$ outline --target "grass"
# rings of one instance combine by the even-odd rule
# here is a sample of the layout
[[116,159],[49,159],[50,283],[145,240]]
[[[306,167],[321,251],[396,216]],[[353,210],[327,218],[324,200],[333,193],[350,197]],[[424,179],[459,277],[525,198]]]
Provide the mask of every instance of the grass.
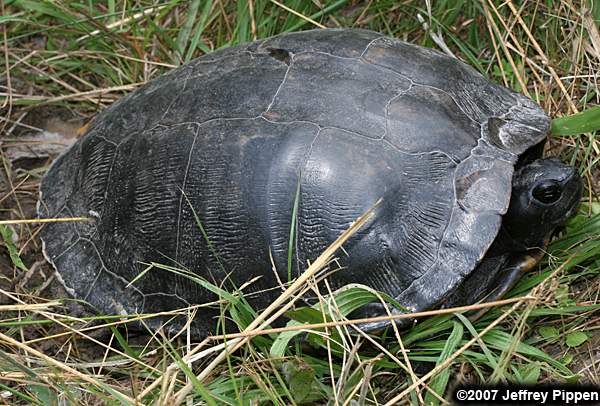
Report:
[[[533,97],[555,120],[546,151],[576,165],[586,181],[586,197],[579,213],[551,244],[541,264],[518,283],[508,295],[515,300],[494,307],[475,322],[459,314],[436,314],[406,331],[390,331],[386,341],[355,332],[344,322],[351,309],[378,296],[359,285],[338,293],[333,299],[322,296],[316,307],[293,310],[291,325],[322,325],[300,342],[296,331],[265,332],[273,312],[257,315],[241,300],[227,298],[238,305],[223,309],[247,333],[225,341],[213,339],[196,344],[183,332],[174,338],[153,330],[141,336],[127,330],[127,319],[73,314],[69,299],[51,301],[52,271],[40,255],[39,224],[1,226],[4,244],[0,266],[0,404],[112,404],[193,402],[199,404],[332,404],[446,404],[451,386],[459,382],[495,383],[598,382],[599,368],[595,350],[599,344],[600,204],[597,198],[600,148],[595,132],[600,130],[598,80],[600,68],[600,2],[557,0],[515,2],[450,0],[432,2],[410,1],[293,0],[284,2],[257,0],[98,2],[4,0],[0,14],[3,56],[0,71],[0,146],[3,174],[0,214],[7,220],[32,219],[39,181],[48,163],[11,162],[6,151],[34,126],[40,112],[68,111],[72,120],[83,125],[99,111],[143,83],[198,56],[220,48],[280,33],[324,26],[367,28],[418,44],[453,53],[494,81]],[[296,282],[280,300],[292,298],[307,286]],[[319,276],[317,265],[304,277]]]

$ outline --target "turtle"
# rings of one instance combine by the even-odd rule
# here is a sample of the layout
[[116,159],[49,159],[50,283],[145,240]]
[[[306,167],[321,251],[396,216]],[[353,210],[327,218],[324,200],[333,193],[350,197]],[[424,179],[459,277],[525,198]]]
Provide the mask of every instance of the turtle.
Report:
[[[45,218],[88,217],[91,221],[46,223],[40,233],[45,255],[69,293],[106,314],[128,315],[159,312],[218,301],[219,295],[204,282],[228,290],[242,287],[246,300],[258,310],[267,306],[281,293],[281,286],[296,276],[378,199],[382,199],[365,225],[347,241],[327,279],[332,291],[355,282],[386,293],[403,307],[394,311],[417,311],[499,298],[538,260],[555,229],[576,212],[583,188],[576,169],[555,158],[541,158],[551,120],[533,100],[493,83],[464,62],[431,49],[401,41],[373,31],[358,29],[323,29],[288,33],[219,50],[191,61],[147,83],[104,110],[93,121],[84,135],[53,162],[41,182],[38,215]],[[218,306],[201,306],[189,326],[199,336],[214,333]],[[363,316],[383,315],[383,305],[372,304],[356,311]],[[376,331],[386,322],[362,325],[366,331]],[[165,320],[156,317],[147,322],[156,327]]]

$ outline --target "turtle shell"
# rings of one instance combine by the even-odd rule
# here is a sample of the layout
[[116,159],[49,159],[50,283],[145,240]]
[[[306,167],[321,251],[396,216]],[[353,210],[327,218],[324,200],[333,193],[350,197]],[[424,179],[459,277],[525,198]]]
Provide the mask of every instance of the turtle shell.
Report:
[[[327,278],[334,289],[349,283],[360,283],[388,293],[409,309],[420,310],[439,305],[478,264],[495,238],[510,200],[513,167],[522,153],[544,139],[550,121],[541,108],[527,98],[492,83],[462,61],[364,29],[328,29],[287,34],[214,52],[147,83],[100,114],[80,140],[56,160],[41,183],[40,217],[93,217],[91,222],[45,224],[41,234],[47,259],[54,265],[68,290],[104,312],[126,314],[161,311],[217,300],[217,295],[189,276],[196,275],[228,290],[255,279],[244,291],[256,308],[266,307],[282,290],[278,287],[302,271],[360,215],[382,197],[383,201],[367,224],[347,242],[336,263],[342,268]],[[216,311],[207,307],[198,314],[193,327],[201,332],[211,331]],[[147,267],[153,263],[190,271],[187,275],[165,267]],[[293,256],[292,269],[288,269],[288,255]],[[297,217],[291,215],[297,202]]]

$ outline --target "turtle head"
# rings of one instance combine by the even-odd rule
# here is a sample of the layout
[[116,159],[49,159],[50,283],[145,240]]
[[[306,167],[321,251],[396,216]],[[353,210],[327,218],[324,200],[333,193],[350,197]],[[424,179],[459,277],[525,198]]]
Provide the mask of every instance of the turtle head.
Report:
[[557,227],[575,214],[582,196],[583,184],[575,168],[563,163],[557,158],[539,159],[518,168],[513,176],[512,194],[509,209],[503,221],[503,226],[515,242],[527,248],[542,247],[547,239]]

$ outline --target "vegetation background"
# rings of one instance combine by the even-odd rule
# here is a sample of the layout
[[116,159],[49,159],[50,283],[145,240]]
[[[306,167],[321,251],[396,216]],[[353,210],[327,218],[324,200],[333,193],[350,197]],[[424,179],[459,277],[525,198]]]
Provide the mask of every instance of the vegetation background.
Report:
[[[0,0],[0,110],[0,151],[2,179],[0,197],[2,246],[0,250],[0,404],[21,404],[219,404],[448,404],[453,386],[462,383],[600,383],[600,302],[600,213],[598,177],[600,115],[598,81],[600,74],[600,3],[596,0],[402,0],[245,0],[139,1]],[[373,293],[357,287],[341,292],[332,301],[323,297],[324,311],[298,310],[291,314],[296,325],[329,321],[329,327],[312,328],[311,347],[295,341],[296,331],[280,331],[226,342],[210,340],[195,344],[185,333],[168,338],[160,332],[141,335],[126,331],[126,320],[82,314],[56,281],[52,269],[43,259],[38,234],[41,224],[18,223],[35,217],[38,182],[54,156],[77,137],[97,112],[143,83],[194,58],[220,48],[281,33],[322,27],[361,27],[452,54],[470,64],[492,80],[532,97],[555,119],[546,152],[576,165],[586,181],[586,196],[579,213],[552,243],[543,262],[511,291],[511,303],[497,306],[474,323],[461,314],[437,314],[407,331],[391,333],[387,340],[356,334],[340,322],[356,304],[373,299]],[[239,299],[227,309],[227,314],[243,327],[260,318]],[[222,349],[240,346],[232,356]]]

